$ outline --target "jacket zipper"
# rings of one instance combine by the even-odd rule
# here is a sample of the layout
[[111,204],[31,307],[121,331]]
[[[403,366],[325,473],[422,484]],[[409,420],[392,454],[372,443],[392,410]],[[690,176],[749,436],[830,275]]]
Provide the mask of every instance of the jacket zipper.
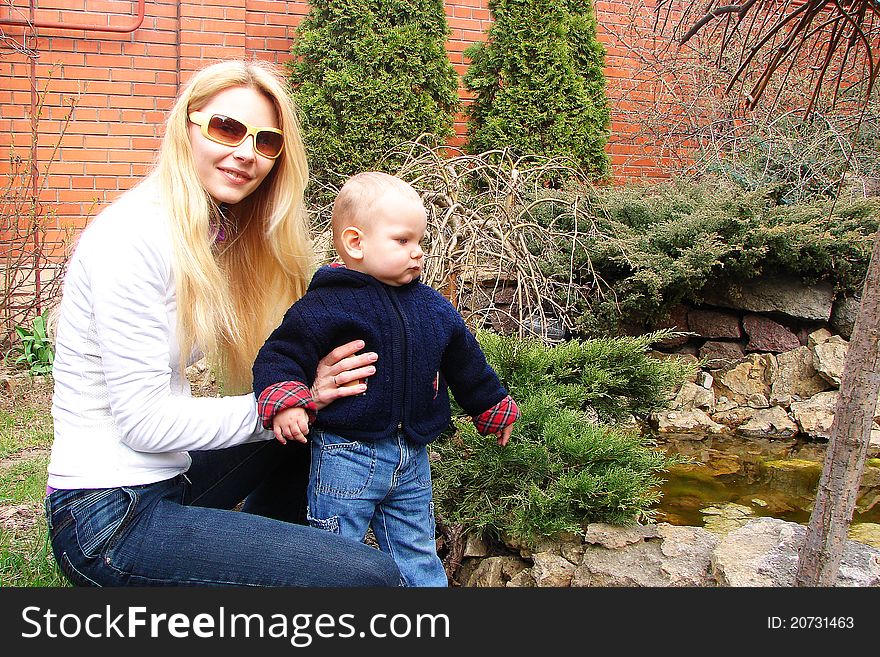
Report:
[[405,417],[406,395],[407,386],[405,365],[407,358],[407,323],[403,312],[399,306],[399,301],[389,290],[385,289],[385,292],[398,318],[401,330],[400,332],[401,338],[400,370],[401,390],[400,414],[397,427],[398,431],[402,431]]

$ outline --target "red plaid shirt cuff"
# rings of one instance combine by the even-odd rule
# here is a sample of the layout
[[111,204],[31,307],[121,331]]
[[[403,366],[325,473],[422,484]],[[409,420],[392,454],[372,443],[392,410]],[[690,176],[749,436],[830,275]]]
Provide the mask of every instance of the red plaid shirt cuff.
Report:
[[473,422],[478,432],[484,435],[496,434],[504,428],[518,420],[520,416],[520,412],[517,405],[513,399],[508,395],[496,405],[473,418]]
[[279,412],[288,408],[297,407],[302,407],[306,410],[310,422],[314,422],[317,414],[317,407],[312,397],[310,389],[303,383],[295,381],[284,381],[268,387],[261,393],[257,401],[258,411],[264,428],[271,429],[274,416]]

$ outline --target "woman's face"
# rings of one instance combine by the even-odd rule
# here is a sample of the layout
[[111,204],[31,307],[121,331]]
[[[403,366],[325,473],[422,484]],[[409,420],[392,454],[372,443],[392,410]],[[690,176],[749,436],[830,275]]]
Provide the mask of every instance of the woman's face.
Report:
[[[190,121],[189,134],[195,166],[201,183],[210,196],[219,203],[236,204],[256,190],[274,166],[275,160],[263,156],[254,149],[254,136],[250,135],[239,146],[229,146],[210,140],[202,134],[200,126]],[[217,113],[255,127],[279,128],[274,104],[259,91],[248,87],[232,87],[219,92],[198,110],[207,117]]]

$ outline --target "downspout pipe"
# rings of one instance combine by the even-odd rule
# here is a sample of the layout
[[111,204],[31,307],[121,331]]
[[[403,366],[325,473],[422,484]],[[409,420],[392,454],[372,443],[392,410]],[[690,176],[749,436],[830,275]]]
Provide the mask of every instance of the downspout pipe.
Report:
[[104,26],[91,24],[49,21],[41,21],[10,18],[0,18],[0,25],[13,25],[34,28],[41,28],[65,30],[78,30],[117,33],[130,33],[135,31],[143,24],[145,16],[145,0],[137,0],[136,12],[131,23],[127,25],[117,26]]

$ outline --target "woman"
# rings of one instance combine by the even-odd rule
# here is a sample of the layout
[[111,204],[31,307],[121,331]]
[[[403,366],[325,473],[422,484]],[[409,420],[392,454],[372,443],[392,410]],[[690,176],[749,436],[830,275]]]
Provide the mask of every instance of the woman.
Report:
[[[76,585],[165,585],[350,586],[397,585],[400,574],[390,558],[367,546],[290,522],[300,519],[307,474],[306,451],[294,445],[281,445],[261,427],[253,393],[192,399],[184,368],[202,353],[216,366],[226,393],[250,391],[250,366],[259,347],[293,301],[304,293],[312,262],[303,205],[307,165],[294,110],[279,73],[264,63],[231,61],[212,65],[195,74],[170,112],[158,165],[151,175],[104,210],[83,233],[68,266],[57,328],[53,412],[55,435],[50,463],[46,508],[54,554],[65,575]],[[355,342],[337,348],[320,362],[313,391],[321,408],[341,396],[360,394],[366,386],[344,384],[374,373],[375,354],[354,355],[364,344]],[[245,497],[244,512],[231,511]]]

